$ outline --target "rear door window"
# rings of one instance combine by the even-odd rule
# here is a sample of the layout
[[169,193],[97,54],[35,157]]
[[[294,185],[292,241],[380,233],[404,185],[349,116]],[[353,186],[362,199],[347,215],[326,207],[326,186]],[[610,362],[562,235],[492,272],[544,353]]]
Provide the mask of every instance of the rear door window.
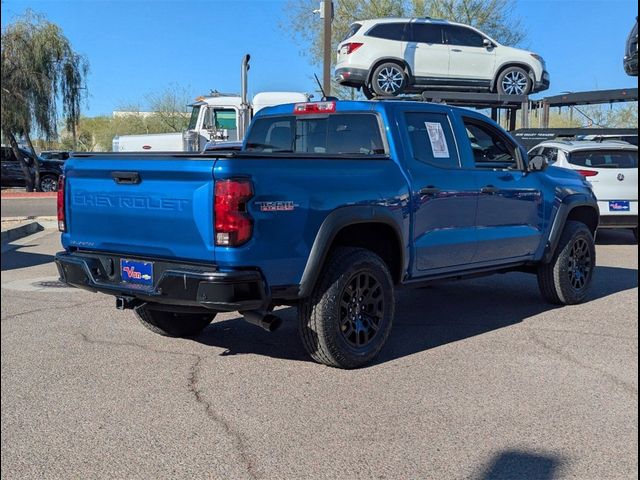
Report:
[[379,38],[384,39],[402,41],[406,40],[405,31],[406,31],[407,23],[384,23],[374,26],[367,34],[367,36]]
[[382,139],[379,122],[376,114],[362,113],[346,113],[317,116],[280,116],[256,118],[248,134],[244,151],[253,152],[276,153],[290,153],[314,155],[327,155],[343,154],[369,156],[386,154],[385,145]]
[[592,151],[576,151],[571,153],[568,160],[572,165],[595,168],[638,168],[638,151],[612,150],[613,151],[602,150],[594,150]]
[[435,166],[443,168],[456,168],[460,166],[457,148],[449,120],[446,114],[419,112],[407,112],[405,116],[409,141],[414,159]]
[[412,23],[409,30],[408,41],[413,42],[431,44],[443,44],[443,37],[442,28],[440,25],[421,23]]

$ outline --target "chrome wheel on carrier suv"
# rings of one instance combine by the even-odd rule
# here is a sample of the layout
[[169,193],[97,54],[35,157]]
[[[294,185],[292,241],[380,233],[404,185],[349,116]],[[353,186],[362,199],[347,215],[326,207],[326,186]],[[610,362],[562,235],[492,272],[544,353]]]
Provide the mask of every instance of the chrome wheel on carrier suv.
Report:
[[499,94],[514,95],[526,95],[530,93],[532,88],[532,80],[526,71],[520,67],[509,67],[502,72],[499,76],[497,89]]
[[372,88],[377,95],[386,96],[395,96],[403,92],[407,83],[407,77],[403,68],[399,65],[395,63],[385,63],[375,68],[372,78]]

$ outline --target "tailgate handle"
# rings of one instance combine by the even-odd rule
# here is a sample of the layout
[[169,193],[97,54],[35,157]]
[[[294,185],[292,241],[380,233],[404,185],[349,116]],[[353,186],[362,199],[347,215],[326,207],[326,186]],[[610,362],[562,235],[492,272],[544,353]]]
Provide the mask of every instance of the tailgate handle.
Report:
[[140,183],[140,176],[138,172],[129,172],[115,171],[110,173],[112,177],[117,184],[136,184]]

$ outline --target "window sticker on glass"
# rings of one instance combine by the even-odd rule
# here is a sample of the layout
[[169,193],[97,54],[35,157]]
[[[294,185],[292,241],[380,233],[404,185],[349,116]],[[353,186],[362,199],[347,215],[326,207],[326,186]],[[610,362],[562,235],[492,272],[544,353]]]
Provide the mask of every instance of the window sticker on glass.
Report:
[[449,158],[450,156],[447,142],[442,125],[438,122],[425,122],[425,124],[431,145],[434,158]]

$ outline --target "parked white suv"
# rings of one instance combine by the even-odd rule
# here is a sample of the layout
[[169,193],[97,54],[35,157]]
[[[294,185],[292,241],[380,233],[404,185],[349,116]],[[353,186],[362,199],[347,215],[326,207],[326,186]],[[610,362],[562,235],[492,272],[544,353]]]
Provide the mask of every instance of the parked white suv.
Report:
[[338,45],[335,80],[342,85],[361,88],[366,97],[397,95],[401,93],[437,89],[488,91],[504,94],[523,95],[544,90],[549,87],[550,80],[542,57],[531,52],[502,45],[473,27],[448,21],[425,18],[408,19],[398,18],[387,18],[361,21],[352,24],[345,39]]
[[638,232],[638,147],[622,141],[604,141],[600,142],[584,141],[544,141],[529,151],[529,156],[540,155],[546,157],[549,163],[555,166],[577,170],[581,174],[592,184],[594,192],[597,198],[600,211],[600,228],[632,228],[637,240]]

